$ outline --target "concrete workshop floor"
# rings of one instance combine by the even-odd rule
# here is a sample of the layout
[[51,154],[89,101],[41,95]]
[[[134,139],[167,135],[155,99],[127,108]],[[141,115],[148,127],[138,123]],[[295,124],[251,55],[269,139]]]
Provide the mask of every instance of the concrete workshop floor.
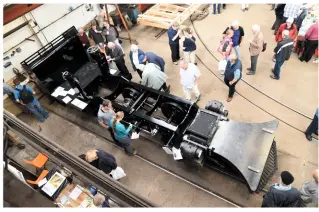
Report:
[[[239,20],[240,25],[244,27],[246,35],[241,50],[243,66],[243,78],[254,86],[283,103],[312,117],[317,106],[318,86],[318,77],[317,64],[300,62],[294,54],[283,67],[280,81],[276,81],[269,78],[270,70],[273,66],[272,57],[272,50],[275,46],[274,37],[270,29],[275,17],[274,12],[270,10],[270,5],[250,5],[249,12],[242,12],[239,5],[227,5],[227,9],[222,11],[222,15],[216,16],[209,15],[205,20],[194,22],[195,28],[204,42],[215,56],[220,58],[216,50],[223,31],[235,19]],[[144,191],[141,195],[149,194],[148,198],[158,201],[160,206],[196,206],[219,207],[228,206],[211,196],[190,187],[186,184],[169,177],[166,173],[160,172],[151,166],[146,166],[144,162],[136,158],[128,158],[122,151],[97,137],[56,116],[52,113],[50,117],[45,123],[41,124],[42,133],[77,155],[91,148],[102,148],[113,153],[129,176],[121,181],[137,192]],[[276,137],[278,152],[279,169],[271,182],[278,182],[281,170],[289,170],[295,177],[294,187],[300,188],[303,182],[310,179],[312,170],[318,167],[318,142],[308,142],[302,133],[285,124],[280,122]],[[153,161],[166,165],[168,169],[177,171],[182,175],[189,175],[192,180],[200,182],[206,187],[225,196],[230,199],[246,206],[260,207],[262,195],[250,195],[244,185],[219,173],[205,169],[201,170],[197,173],[192,173],[179,163],[173,163],[171,158],[167,157],[162,150],[146,141],[141,140],[133,142],[140,154]],[[237,121],[248,122],[263,122],[275,119],[237,94],[231,103],[226,102],[228,90],[224,84],[207,70],[200,62],[198,66],[202,74],[199,84],[199,88],[202,93],[202,100],[198,103],[202,108],[210,100],[216,99],[224,103],[229,111],[229,118]],[[179,68],[171,63],[167,34],[163,34],[159,39],[154,38],[161,30],[149,27],[137,26],[131,29],[132,37],[138,40],[140,48],[144,51],[151,51],[163,57],[166,62],[166,71],[172,94],[184,97],[182,89],[177,80],[179,76]],[[311,121],[281,106],[257,92],[242,82],[237,85],[237,91],[263,109],[290,124],[302,130],[306,129]],[[255,23],[260,25],[268,46],[267,52],[261,53],[258,61],[256,76],[245,76],[246,69],[249,65],[248,41],[252,35],[250,28]],[[81,125],[84,124],[95,132],[109,134],[103,131],[91,120],[87,123],[84,115],[73,115],[56,104],[47,107]],[[210,69],[219,76],[217,69],[217,62],[197,39],[197,54]],[[21,119],[38,130],[37,121],[32,117],[22,115]],[[124,41],[123,46],[125,50],[127,67],[132,70],[128,55],[130,46],[129,41]],[[139,76],[134,72],[132,80],[139,82]],[[121,35],[127,37],[126,33],[122,31]],[[143,184],[145,181],[150,183],[147,186]],[[147,173],[144,177],[139,173]],[[198,194],[201,198],[194,199]],[[67,132],[68,127],[73,129]],[[143,167],[142,171],[139,167]]]
[[[276,45],[271,27],[275,19],[274,11],[270,11],[270,5],[262,4],[256,4],[250,5],[249,11],[242,12],[239,4],[227,5],[227,9],[222,11],[221,15],[210,15],[203,20],[194,22],[194,26],[202,40],[216,57],[220,58],[217,49],[222,33],[226,27],[231,25],[233,20],[238,20],[245,31],[244,41],[241,50],[241,54],[243,66],[243,78],[262,91],[277,100],[313,118],[318,103],[318,64],[300,62],[294,52],[289,61],[283,65],[280,81],[274,80],[269,77],[274,64],[272,61],[273,49]],[[277,182],[280,171],[289,170],[295,177],[294,186],[299,188],[305,180],[311,179],[312,170],[318,167],[318,141],[308,142],[302,133],[280,121],[276,136],[277,147],[279,152],[279,170],[272,182]],[[263,122],[276,119],[236,94],[232,102],[226,103],[228,89],[224,84],[207,70],[200,62],[198,66],[201,72],[202,76],[198,83],[202,96],[201,100],[198,104],[202,107],[210,100],[216,99],[223,102],[229,110],[229,119],[245,122]],[[144,52],[152,51],[163,57],[166,62],[166,72],[168,76],[168,82],[171,86],[171,93],[180,96],[184,96],[182,89],[177,80],[179,76],[179,67],[172,64],[169,51],[167,32],[156,40],[155,36],[162,30],[138,25],[131,30],[132,37],[138,41],[140,47]],[[264,110],[295,127],[301,130],[305,131],[311,121],[280,105],[254,90],[241,81],[236,87],[237,91]],[[268,44],[267,51],[260,54],[257,66],[257,74],[253,76],[246,76],[246,68],[250,67],[249,42],[252,36],[251,28],[252,24],[260,24],[265,40]],[[207,51],[198,38],[196,53],[211,71],[220,76],[217,69],[218,63]],[[127,56],[126,62],[130,69],[131,65]],[[129,49],[126,45],[125,51],[128,55]],[[133,78],[139,80],[137,73]],[[126,37],[125,32],[121,34]]]

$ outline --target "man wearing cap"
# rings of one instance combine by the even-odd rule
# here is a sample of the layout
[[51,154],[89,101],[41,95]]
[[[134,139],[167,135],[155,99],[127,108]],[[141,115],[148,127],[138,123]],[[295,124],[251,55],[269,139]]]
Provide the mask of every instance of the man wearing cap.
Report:
[[232,46],[234,51],[236,52],[237,58],[240,58],[240,47],[244,37],[244,31],[243,27],[239,26],[239,22],[234,20],[231,27],[227,27],[225,31],[223,32],[223,36],[225,37],[228,30],[228,29],[232,29],[233,30],[233,34],[232,38],[233,46]]
[[272,78],[278,80],[280,79],[280,74],[281,68],[285,61],[289,60],[290,56],[292,52],[293,46],[294,41],[290,38],[289,37],[289,32],[288,30],[284,30],[282,34],[282,38],[283,38],[277,45],[274,50],[275,56],[275,66],[272,70],[273,75],[269,76]]
[[164,91],[168,91],[168,88],[166,84],[167,76],[164,72],[162,72],[159,66],[153,63],[149,63],[143,64],[143,61],[145,57],[145,55],[141,55],[139,59],[142,63],[142,64],[139,65],[139,68],[142,72],[142,79],[141,84],[148,87],[155,89],[155,90],[164,89]]
[[289,32],[289,36],[293,41],[297,35],[297,28],[295,24],[293,22],[293,18],[291,17],[287,19],[286,23],[281,24],[276,34],[276,36],[275,38],[277,43],[281,41],[282,39],[282,33],[284,30],[288,30]]
[[140,64],[144,64],[145,65],[147,63],[153,63],[159,66],[162,72],[164,72],[165,62],[163,58],[161,57],[160,57],[154,53],[150,52],[145,52],[144,58],[143,59],[143,55],[139,57],[139,62]]
[[314,169],[312,176],[314,178],[310,181],[305,182],[302,186],[301,190],[300,191],[301,195],[300,204],[299,206],[304,207],[318,207],[318,174],[319,170],[317,169],[315,171]]
[[280,182],[281,183],[272,185],[265,195],[263,197],[262,207],[297,207],[299,203],[300,195],[299,191],[295,188],[290,185],[294,182],[294,177],[287,171],[282,171],[281,174],[280,178]]
[[112,107],[112,105],[111,101],[106,99],[106,100],[102,101],[104,102],[100,105],[97,115],[97,119],[99,124],[106,129],[108,129],[114,141],[116,141],[116,140],[114,136],[113,129],[112,131],[109,127],[109,121],[115,118],[115,113]]

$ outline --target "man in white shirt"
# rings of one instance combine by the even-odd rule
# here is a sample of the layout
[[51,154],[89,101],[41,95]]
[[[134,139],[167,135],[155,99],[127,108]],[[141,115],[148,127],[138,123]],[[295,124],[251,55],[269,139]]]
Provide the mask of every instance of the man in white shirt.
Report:
[[192,91],[194,93],[196,97],[196,101],[199,101],[200,97],[200,93],[197,86],[197,82],[200,75],[200,73],[196,65],[195,65],[191,63],[187,63],[184,61],[180,61],[180,81],[184,91],[186,98],[186,100],[191,100],[191,95]]

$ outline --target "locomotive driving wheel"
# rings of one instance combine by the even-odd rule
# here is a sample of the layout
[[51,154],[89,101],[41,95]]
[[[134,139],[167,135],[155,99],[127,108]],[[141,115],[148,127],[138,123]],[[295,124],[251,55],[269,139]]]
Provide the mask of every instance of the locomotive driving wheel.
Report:
[[167,122],[170,123],[180,124],[183,120],[185,118],[186,112],[181,106],[176,103],[172,102],[166,102],[161,105],[161,110],[163,114],[168,120]]

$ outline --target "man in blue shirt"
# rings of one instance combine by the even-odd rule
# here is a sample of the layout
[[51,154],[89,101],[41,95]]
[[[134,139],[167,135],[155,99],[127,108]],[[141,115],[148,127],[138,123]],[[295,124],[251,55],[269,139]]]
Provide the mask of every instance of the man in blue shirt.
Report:
[[178,64],[177,62],[180,58],[179,41],[180,37],[178,36],[182,33],[181,32],[178,28],[178,25],[175,23],[173,23],[171,27],[168,30],[169,43],[171,51],[171,57],[174,64],[176,65]]
[[227,100],[227,102],[230,102],[232,99],[235,92],[235,87],[237,83],[238,83],[242,76],[242,66],[241,62],[237,57],[237,56],[232,54],[232,55],[229,56],[229,59],[228,59],[224,76],[224,81],[229,88],[229,92]]
[[233,30],[234,34],[233,32],[232,40],[233,44],[233,50],[236,52],[237,58],[241,59],[240,58],[240,47],[243,40],[245,34],[244,31],[243,27],[239,26],[239,22],[234,20],[231,27],[227,27],[225,31],[223,33],[224,36],[226,36],[226,33],[229,28]]
[[308,127],[305,133],[306,137],[308,141],[312,141],[312,133],[316,133],[314,134],[318,135],[318,124],[319,108],[317,108],[316,112],[312,121]]
[[15,78],[14,83],[16,87],[13,93],[16,101],[21,104],[27,107],[29,111],[33,113],[40,121],[40,122],[44,122],[49,116],[49,115],[46,110],[45,110],[34,96],[35,94],[35,92],[30,86],[26,85],[25,87],[28,92],[30,92],[30,96],[31,94],[33,99],[29,102],[23,102],[22,98],[21,97],[21,92],[23,92],[24,86],[19,84],[21,83],[20,80],[16,79]]

